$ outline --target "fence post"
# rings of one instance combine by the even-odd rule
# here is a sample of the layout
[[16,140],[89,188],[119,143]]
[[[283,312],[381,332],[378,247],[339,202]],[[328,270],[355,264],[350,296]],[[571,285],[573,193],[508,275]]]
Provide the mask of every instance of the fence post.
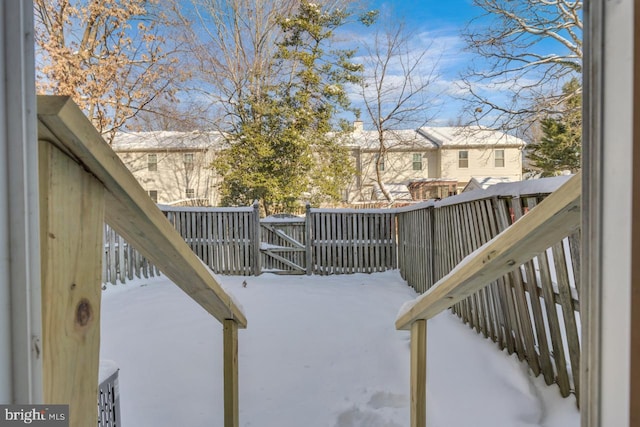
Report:
[[44,403],[61,403],[70,404],[70,427],[96,426],[97,417],[99,356],[100,339],[101,267],[103,247],[104,189],[102,183],[61,151],[48,142],[40,142],[39,152],[41,231],[43,343],[42,347]]
[[253,220],[254,224],[253,229],[254,229],[253,238],[253,245],[254,251],[253,262],[253,274],[258,277],[261,273],[261,253],[260,249],[261,241],[260,218],[259,203],[256,199],[253,204]]
[[312,248],[311,235],[312,237],[311,228],[311,207],[308,202],[305,207],[305,241],[306,263],[306,274],[311,276],[312,272]]

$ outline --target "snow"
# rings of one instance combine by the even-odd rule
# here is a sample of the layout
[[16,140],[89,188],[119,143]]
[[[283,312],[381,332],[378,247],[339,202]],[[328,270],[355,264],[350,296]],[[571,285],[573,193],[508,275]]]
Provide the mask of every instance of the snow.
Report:
[[419,133],[440,147],[479,146],[508,146],[523,147],[527,144],[521,139],[498,130],[482,126],[454,126],[450,127],[444,126],[437,126],[435,127],[422,127],[418,129]]
[[223,135],[217,132],[194,131],[190,132],[164,131],[152,131],[150,132],[121,132],[117,133],[112,143],[112,147],[115,151],[158,150],[160,151],[171,150],[221,148],[224,143]]
[[279,214],[270,216],[260,219],[261,223],[305,223],[305,216],[300,216],[285,214]]
[[[266,251],[269,250],[276,249],[280,249],[284,248],[287,249],[291,249],[291,247],[284,246],[273,244],[268,243],[264,242],[260,242],[260,250]],[[302,246],[304,245],[299,245]]]
[[[397,271],[383,273],[323,276],[281,276],[265,274],[259,277],[221,276],[224,287],[245,307],[249,328],[239,331],[240,427],[397,427],[409,425],[409,333],[394,329],[395,314],[404,303],[416,298],[415,292],[406,285]],[[222,326],[168,280],[160,276],[109,288],[103,293],[101,359],[115,361],[120,369],[119,377],[122,419],[124,427],[222,426],[223,413],[222,352]],[[574,397],[562,399],[556,386],[548,387],[541,378],[533,378],[525,364],[499,350],[495,344],[472,331],[448,311],[428,321],[428,426],[433,427],[522,427],[526,426],[571,427],[580,425]]]
[[253,212],[253,207],[198,207],[178,206],[174,206],[163,204],[157,204],[158,208],[164,212],[210,212],[214,213],[223,212]]
[[113,375],[119,369],[117,363],[113,361],[109,360],[101,359],[99,363],[99,383],[103,382]]
[[445,198],[435,203],[436,207],[451,205],[466,202],[490,198],[496,196],[509,196],[513,197],[540,194],[552,193],[569,180],[572,176],[558,176],[556,177],[543,178],[512,182],[495,184],[485,190],[479,189],[461,193],[457,195]]
[[395,321],[399,321],[403,317],[423,300],[425,300],[431,293],[435,293],[445,281],[447,281],[454,275],[467,266],[481,252],[487,247],[491,246],[501,235],[497,235],[477,248],[464,258],[448,273],[436,282],[432,287],[422,294],[417,296],[413,301],[410,301],[402,305],[397,313]]

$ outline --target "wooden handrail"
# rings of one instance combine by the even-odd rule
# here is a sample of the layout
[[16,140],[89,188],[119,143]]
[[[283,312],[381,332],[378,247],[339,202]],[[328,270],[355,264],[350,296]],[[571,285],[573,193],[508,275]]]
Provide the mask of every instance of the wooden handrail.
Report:
[[533,258],[576,230],[580,227],[581,187],[581,177],[578,173],[527,214],[465,258],[447,275],[438,281],[432,288],[400,311],[396,320],[396,329],[411,330],[411,427],[426,427],[426,372],[427,320],[468,297]]
[[408,330],[416,320],[427,320],[466,298],[529,260],[580,227],[581,188],[581,174],[574,176],[518,221],[465,258],[447,275],[441,279],[428,291],[419,297],[399,314],[395,324],[397,329]]
[[105,221],[153,263],[169,278],[208,312],[222,323],[228,319],[235,320],[240,328],[245,328],[247,324],[245,316],[213,276],[195,255],[138,183],[119,158],[111,149],[78,107],[69,97],[53,96],[38,96],[38,125],[39,139],[52,143],[72,158],[100,181],[105,186]]
[[238,328],[246,328],[247,321],[243,313],[186,243],[81,111],[69,97],[39,96],[38,101],[40,240],[42,267],[42,304],[43,336],[42,351],[44,404],[69,404],[69,427],[84,427],[96,424],[97,416],[98,363],[100,348],[101,261],[103,253],[103,223],[106,222],[163,272],[171,280],[224,326],[223,348],[225,393],[224,427],[238,427]]
[[425,427],[427,423],[426,406],[427,320],[473,294],[541,253],[579,228],[582,178],[579,172],[534,208],[508,228],[467,256],[450,272],[425,293],[403,308],[396,318],[396,329],[409,329],[411,333],[411,427]]

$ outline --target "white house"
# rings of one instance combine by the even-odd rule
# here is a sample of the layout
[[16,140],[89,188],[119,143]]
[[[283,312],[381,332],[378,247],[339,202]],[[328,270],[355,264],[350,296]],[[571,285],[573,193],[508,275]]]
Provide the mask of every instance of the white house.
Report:
[[220,149],[221,138],[218,133],[204,132],[179,132],[160,131],[156,132],[118,133],[111,144],[113,149],[156,203],[167,204],[207,205],[214,206],[219,204],[217,187],[220,180],[211,166],[216,150]]
[[[473,177],[488,176],[501,181],[517,181],[522,179],[522,152],[524,141],[501,132],[483,128],[457,127],[424,127],[417,130],[388,131],[385,135],[385,150],[379,167],[385,190],[396,201],[407,201],[446,197],[460,192]],[[113,139],[112,148],[157,203],[173,204],[218,205],[219,201],[217,187],[222,180],[211,167],[216,152],[224,146],[222,134],[210,132],[162,132],[120,133]],[[364,131],[359,125],[345,142],[350,148],[357,174],[345,192],[345,201],[358,202],[385,199],[376,177],[375,163],[380,153],[375,131]]]
[[[501,132],[483,127],[460,126],[456,127],[423,127],[416,130],[392,130],[384,132],[384,146],[382,150],[377,131],[364,131],[360,122],[356,122],[352,136],[348,141],[351,148],[358,174],[348,192],[348,201],[365,201],[380,198],[381,190],[380,183],[387,189],[393,188],[396,194],[400,194],[398,186],[404,187],[405,193],[410,194],[412,199],[442,198],[460,192],[475,177],[490,177],[503,182],[518,181],[522,179],[522,155],[525,144],[523,140]],[[379,172],[375,169],[379,164]]]

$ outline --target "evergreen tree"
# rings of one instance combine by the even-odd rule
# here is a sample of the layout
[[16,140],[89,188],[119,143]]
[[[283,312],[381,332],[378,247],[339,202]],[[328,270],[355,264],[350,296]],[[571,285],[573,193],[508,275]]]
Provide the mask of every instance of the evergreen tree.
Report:
[[573,173],[577,172],[580,168],[582,132],[581,127],[582,123],[581,112],[582,99],[579,90],[580,84],[577,79],[572,79],[562,87],[565,94],[575,93],[568,97],[564,105],[565,109],[561,115],[547,118],[541,120],[542,136],[538,142],[528,145],[529,152],[528,157],[534,170],[538,172],[543,176],[552,176],[557,175],[567,170]]
[[259,198],[266,214],[288,209],[303,199],[316,204],[323,200],[340,198],[340,192],[347,184],[353,173],[347,149],[340,144],[341,135],[348,127],[336,119],[339,113],[351,109],[344,85],[348,83],[356,83],[363,66],[350,62],[355,52],[348,50],[325,50],[334,38],[334,31],[348,20],[350,14],[343,9],[326,10],[314,3],[302,1],[296,15],[290,18],[282,17],[279,21],[283,36],[278,44],[277,65],[283,72],[279,80],[247,96],[236,109],[241,124],[228,137],[229,146],[219,154],[213,165],[224,178],[220,189],[224,205],[246,205]]

